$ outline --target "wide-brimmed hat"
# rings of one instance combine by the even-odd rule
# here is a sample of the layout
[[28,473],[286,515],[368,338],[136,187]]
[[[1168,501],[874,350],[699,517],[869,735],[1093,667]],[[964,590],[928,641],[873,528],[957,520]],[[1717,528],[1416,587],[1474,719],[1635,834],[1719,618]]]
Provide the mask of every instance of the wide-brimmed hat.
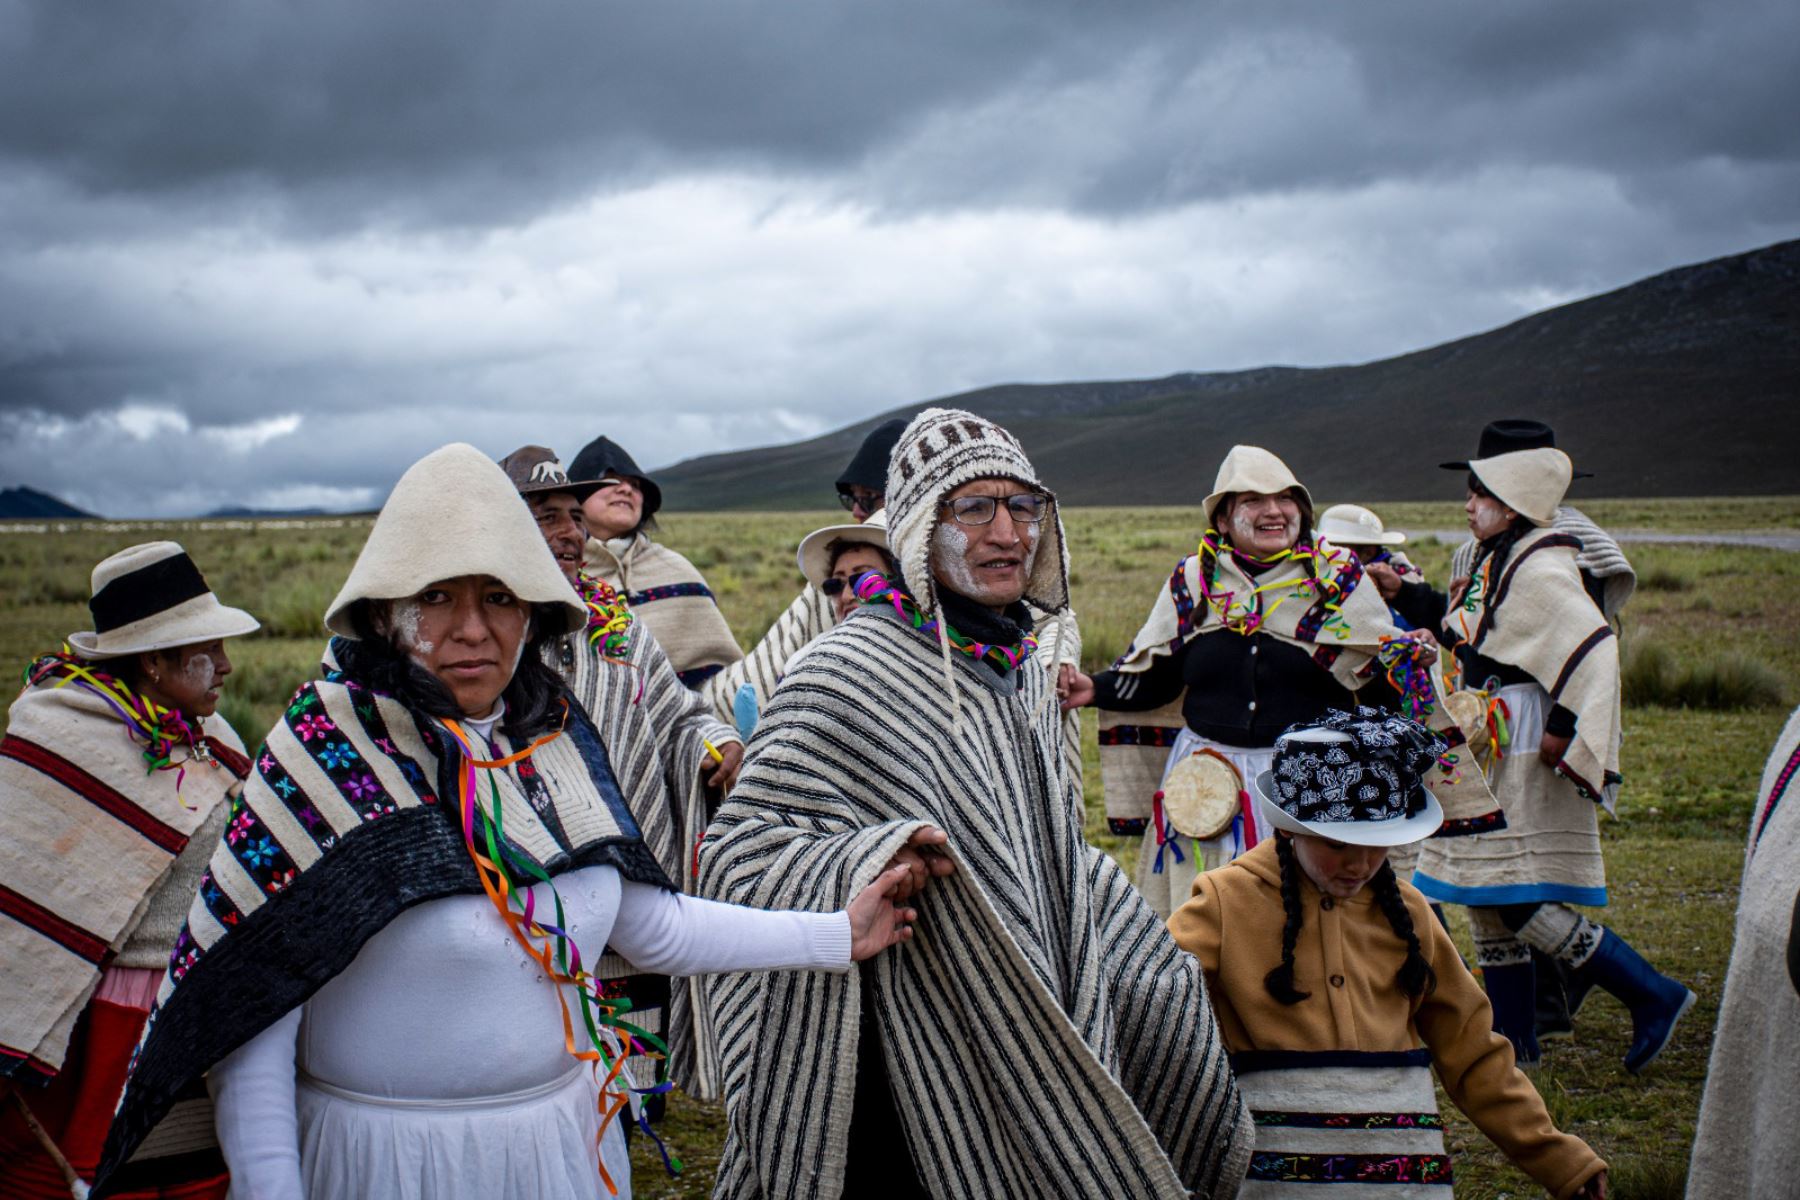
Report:
[[[1478,447],[1474,459],[1492,458],[1507,453],[1524,450],[1556,447],[1555,433],[1550,425],[1537,420],[1505,418],[1489,422],[1483,429],[1478,439]],[[1467,471],[1472,459],[1440,463],[1440,469]],[[1592,472],[1575,471],[1572,478],[1593,478]]]
[[801,572],[814,587],[820,586],[832,571],[831,548],[836,543],[857,543],[875,546],[887,553],[888,549],[885,509],[874,513],[867,522],[832,525],[809,533],[798,546],[797,562]]
[[568,474],[574,481],[599,483],[608,473],[635,480],[643,495],[642,519],[648,521],[661,509],[662,494],[657,483],[642,470],[624,449],[607,437],[601,435],[586,445],[569,465]]
[[543,446],[529,445],[517,449],[499,461],[499,465],[521,496],[566,493],[573,495],[578,502],[584,500],[602,486],[596,481],[573,482],[553,451]]
[[1443,810],[1422,779],[1448,749],[1445,741],[1416,721],[1382,710],[1360,706],[1354,714],[1332,709],[1318,722],[1291,728],[1278,738],[1274,764],[1253,781],[1261,809],[1274,828],[1360,846],[1400,846],[1421,840],[1441,827]]
[[490,576],[502,582],[518,599],[531,604],[541,627],[560,634],[584,626],[588,613],[550,551],[524,501],[500,467],[472,446],[452,443],[433,452],[409,468],[387,498],[344,585],[325,613],[325,625],[348,639],[360,636],[349,615],[353,604],[363,600],[391,600],[411,597],[433,583],[466,576]]
[[88,660],[113,658],[249,634],[260,628],[259,622],[247,612],[221,604],[184,548],[171,540],[131,546],[102,560],[92,571],[89,606],[95,629],[70,634],[67,640],[77,654]]
[[1335,545],[1350,547],[1375,545],[1390,546],[1403,544],[1407,539],[1403,532],[1386,530],[1379,516],[1368,508],[1351,504],[1338,504],[1326,509],[1318,518],[1316,530],[1318,536]]
[[1310,509],[1312,505],[1310,494],[1281,459],[1263,448],[1246,445],[1236,445],[1228,452],[1219,469],[1212,492],[1202,502],[1202,511],[1208,526],[1215,527],[1215,511],[1222,500],[1235,493],[1279,494],[1290,489],[1298,492]]
[[893,418],[876,426],[867,434],[855,455],[836,482],[836,487],[840,492],[852,486],[865,487],[878,492],[885,492],[889,463],[893,449],[907,426],[905,418]]
[[1472,460],[1467,466],[1489,493],[1508,507],[1525,516],[1536,526],[1550,525],[1572,479],[1572,464],[1566,453],[1552,448],[1540,448],[1502,454],[1491,458]]

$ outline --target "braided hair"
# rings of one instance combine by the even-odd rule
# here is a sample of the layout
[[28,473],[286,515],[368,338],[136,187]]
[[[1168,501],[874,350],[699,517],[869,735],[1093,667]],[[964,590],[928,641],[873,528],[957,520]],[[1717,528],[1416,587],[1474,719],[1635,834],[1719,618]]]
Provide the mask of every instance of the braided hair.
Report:
[[[1507,529],[1478,545],[1471,566],[1471,575],[1479,568],[1482,559],[1491,556],[1493,560],[1492,574],[1497,578],[1517,542],[1536,527],[1528,517],[1516,515]],[[1474,473],[1470,472],[1467,479],[1468,489],[1476,495],[1499,500],[1481,481]]]
[[1371,883],[1373,897],[1395,933],[1406,945],[1406,957],[1396,975],[1397,985],[1407,994],[1416,998],[1435,990],[1437,983],[1435,973],[1423,955],[1421,944],[1391,864],[1384,861]]
[[1301,872],[1290,837],[1277,834],[1276,848],[1280,871],[1280,889],[1285,917],[1282,935],[1282,956],[1280,964],[1268,972],[1264,980],[1265,989],[1279,1002],[1285,1005],[1292,1005],[1310,997],[1310,993],[1297,990],[1294,979],[1297,939],[1304,920],[1304,911],[1301,899]]

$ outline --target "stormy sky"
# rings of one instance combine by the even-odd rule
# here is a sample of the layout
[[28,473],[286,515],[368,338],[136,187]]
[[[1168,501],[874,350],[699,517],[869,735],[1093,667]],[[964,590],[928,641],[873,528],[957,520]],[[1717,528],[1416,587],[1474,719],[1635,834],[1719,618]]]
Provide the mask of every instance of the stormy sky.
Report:
[[1648,0],[1642,3],[1139,3],[1132,0],[804,0],[642,4],[531,0],[482,7],[423,0],[92,4],[0,0],[0,485],[29,484],[109,515],[187,515],[218,506],[369,505],[423,451],[459,439],[498,455],[529,441],[572,453],[605,431],[652,467],[704,452],[805,437],[902,403],[987,384],[1370,360],[1461,336],[1671,267],[1800,235],[1800,7],[1789,0]]

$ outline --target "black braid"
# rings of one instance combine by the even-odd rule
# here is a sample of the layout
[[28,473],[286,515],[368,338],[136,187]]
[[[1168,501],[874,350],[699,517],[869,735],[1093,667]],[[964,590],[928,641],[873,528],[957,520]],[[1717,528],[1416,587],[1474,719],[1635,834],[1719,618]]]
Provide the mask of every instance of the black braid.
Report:
[[1277,855],[1279,859],[1282,901],[1285,915],[1282,937],[1282,962],[1265,976],[1265,987],[1272,996],[1284,1005],[1293,1005],[1309,997],[1310,993],[1298,991],[1294,981],[1296,944],[1304,917],[1300,886],[1300,870],[1289,837],[1277,835]]
[[1422,953],[1421,943],[1390,863],[1384,862],[1372,882],[1373,896],[1397,936],[1403,940],[1407,949],[1406,957],[1396,976],[1396,982],[1403,991],[1416,998],[1435,990],[1437,982],[1435,973]]

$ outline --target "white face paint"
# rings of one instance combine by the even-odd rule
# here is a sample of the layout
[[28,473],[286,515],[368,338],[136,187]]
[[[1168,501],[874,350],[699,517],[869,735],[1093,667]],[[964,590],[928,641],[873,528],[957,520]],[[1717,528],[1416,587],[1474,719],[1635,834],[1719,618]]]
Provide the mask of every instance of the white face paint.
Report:
[[199,652],[191,656],[182,667],[179,675],[184,685],[193,693],[202,693],[211,690],[215,674],[215,662],[210,654]]
[[932,540],[933,572],[951,581],[952,588],[960,594],[979,601],[986,592],[977,582],[968,564],[969,537],[963,527],[953,521],[941,521],[934,531]]
[[419,632],[422,618],[421,605],[414,597],[392,602],[389,610],[388,621],[393,639],[398,647],[404,651],[415,661],[425,666],[425,659],[435,648],[433,644],[422,639]]

